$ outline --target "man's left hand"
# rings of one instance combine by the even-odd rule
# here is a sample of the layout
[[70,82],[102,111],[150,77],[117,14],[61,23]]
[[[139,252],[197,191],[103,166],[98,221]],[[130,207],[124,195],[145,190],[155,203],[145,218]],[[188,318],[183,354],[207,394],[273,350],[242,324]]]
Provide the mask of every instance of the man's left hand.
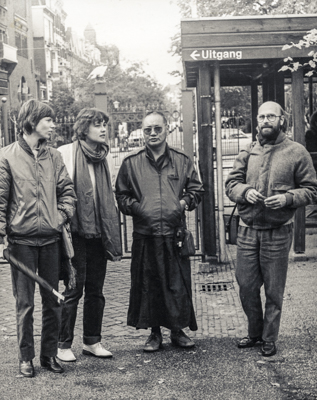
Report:
[[185,200],[180,200],[180,204],[181,206],[183,212],[187,204]]
[[272,209],[277,209],[281,208],[285,206],[287,201],[286,198],[287,197],[283,194],[279,195],[276,195],[266,198],[264,201],[265,206]]

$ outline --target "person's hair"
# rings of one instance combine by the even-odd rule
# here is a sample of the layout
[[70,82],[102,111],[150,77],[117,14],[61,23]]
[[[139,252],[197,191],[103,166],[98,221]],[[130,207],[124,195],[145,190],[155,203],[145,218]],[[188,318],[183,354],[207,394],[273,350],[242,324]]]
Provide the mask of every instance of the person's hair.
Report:
[[75,123],[73,127],[74,132],[73,141],[78,140],[85,140],[87,135],[90,124],[92,123],[96,125],[102,123],[104,120],[107,124],[110,118],[102,111],[96,108],[84,108],[77,115]]
[[18,115],[17,122],[17,127],[20,134],[25,133],[29,135],[33,132],[36,126],[37,126],[41,119],[49,117],[53,119],[55,118],[55,114],[52,108],[48,105],[39,101],[31,99],[23,104]]
[[151,111],[147,113],[143,119],[143,122],[147,116],[152,115],[160,115],[163,119],[164,124],[167,125],[167,123],[168,125],[167,120],[165,116],[162,112],[158,111],[154,111],[156,110],[152,111]]
[[280,106],[280,112],[283,117],[284,115],[284,121],[282,125],[281,124],[281,129],[283,132],[287,132],[288,126],[288,116],[284,109]]

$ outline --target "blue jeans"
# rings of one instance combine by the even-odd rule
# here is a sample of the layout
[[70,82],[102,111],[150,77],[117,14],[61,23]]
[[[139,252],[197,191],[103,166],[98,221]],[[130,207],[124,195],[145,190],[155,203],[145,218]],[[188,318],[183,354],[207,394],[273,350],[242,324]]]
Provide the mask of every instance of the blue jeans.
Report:
[[[84,292],[83,327],[83,340],[84,344],[89,345],[95,344],[101,341],[101,334],[103,314],[105,305],[105,299],[103,293],[103,289],[106,272],[107,262],[103,248],[101,239],[85,239],[75,234],[73,237],[73,244],[75,256],[72,261],[77,273],[76,285],[75,289],[69,290],[67,286],[64,292],[65,299],[62,305],[62,319],[61,328],[59,336],[59,347],[63,349],[71,348],[74,336],[74,329],[77,315],[78,303]],[[68,281],[65,281],[66,286]]]
[[[33,331],[33,322],[34,300],[35,282],[13,266],[11,266],[12,284],[13,292],[16,302],[17,336],[19,351],[19,360],[24,361],[30,361],[35,357]],[[43,278],[56,290],[58,290],[60,263],[60,241],[43,246],[31,246],[16,244],[8,244],[9,253],[34,272],[38,271],[38,275]],[[60,324],[61,308],[55,296],[47,290],[40,287],[40,292],[42,299],[42,322],[41,345],[41,356],[53,357],[57,355],[58,337],[58,333]]]
[[[292,240],[293,224],[288,224],[275,229],[261,230],[257,230],[249,227],[239,226],[237,242],[237,262],[236,277],[240,290],[240,297],[243,309],[248,319],[248,333],[250,337],[262,336],[263,340],[268,341],[276,341],[278,337],[282,306],[288,266],[288,258]],[[260,292],[263,283],[266,297],[264,316],[263,313]]]

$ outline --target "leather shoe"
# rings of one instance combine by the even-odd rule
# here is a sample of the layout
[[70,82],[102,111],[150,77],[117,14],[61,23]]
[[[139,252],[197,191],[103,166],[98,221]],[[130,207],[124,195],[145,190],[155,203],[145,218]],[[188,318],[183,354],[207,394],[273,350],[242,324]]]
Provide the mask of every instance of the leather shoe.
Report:
[[275,355],[277,351],[274,341],[264,341],[262,346],[261,351],[263,356],[268,357]]
[[248,348],[253,347],[257,345],[262,345],[263,343],[263,341],[261,337],[250,337],[248,336],[238,341],[237,346],[239,348]]
[[171,340],[173,345],[185,348],[190,348],[195,346],[195,343],[181,330],[177,331],[172,331],[171,334]]
[[56,357],[52,357],[42,356],[40,358],[40,362],[42,367],[47,369],[55,373],[63,373],[64,371],[64,370],[61,366],[56,360]]
[[154,332],[152,332],[145,343],[143,350],[145,352],[154,352],[159,350],[159,348],[162,348],[162,335],[158,333]]
[[96,357],[105,358],[110,358],[112,357],[112,353],[104,348],[104,346],[99,342],[97,343],[92,345],[83,345],[83,354],[87,355],[91,355]]
[[62,349],[58,348],[57,357],[60,360],[66,362],[72,362],[76,361],[76,357],[75,356],[70,348]]
[[32,360],[30,361],[20,361],[19,364],[19,370],[20,374],[24,377],[30,378],[34,377],[34,369]]

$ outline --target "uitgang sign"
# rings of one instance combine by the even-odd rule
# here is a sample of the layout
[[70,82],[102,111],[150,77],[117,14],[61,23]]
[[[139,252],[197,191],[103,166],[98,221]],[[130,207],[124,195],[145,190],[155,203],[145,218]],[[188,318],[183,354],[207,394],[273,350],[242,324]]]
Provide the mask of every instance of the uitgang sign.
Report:
[[242,59],[242,51],[228,51],[230,50],[222,51],[218,51],[210,49],[205,49],[207,50],[203,50],[197,51],[199,50],[194,50],[190,55],[195,61],[199,58],[204,59],[215,59],[219,60],[228,59]]

